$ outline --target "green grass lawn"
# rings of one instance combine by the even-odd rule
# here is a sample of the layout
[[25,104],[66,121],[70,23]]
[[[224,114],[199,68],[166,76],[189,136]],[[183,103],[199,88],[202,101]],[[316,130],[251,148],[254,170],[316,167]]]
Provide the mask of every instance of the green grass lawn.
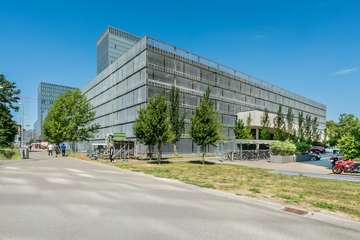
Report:
[[132,160],[128,163],[118,162],[115,165],[120,168],[127,169],[160,177],[175,179],[191,184],[230,192],[241,195],[271,199],[308,208],[324,209],[330,211],[344,213],[360,220],[360,183],[356,183],[345,181],[340,181],[298,176],[289,176],[280,174],[272,173],[268,170],[239,166],[220,164],[207,164],[203,165],[195,163],[186,163],[182,162],[162,164],[150,163],[144,161]]
[[20,155],[19,149],[13,148],[0,148],[0,160],[19,160],[21,156]]

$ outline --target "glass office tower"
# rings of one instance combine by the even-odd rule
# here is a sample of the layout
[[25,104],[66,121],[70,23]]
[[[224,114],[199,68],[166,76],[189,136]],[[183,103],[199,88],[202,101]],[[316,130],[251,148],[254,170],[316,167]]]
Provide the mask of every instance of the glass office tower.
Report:
[[49,109],[57,97],[58,97],[64,93],[65,91],[70,90],[76,89],[77,88],[50,83],[45,82],[41,82],[38,87],[37,108],[38,119],[34,125],[35,129],[35,137],[37,138],[41,136],[42,132],[42,127],[43,121],[47,115]]
[[121,30],[109,26],[105,31],[100,37],[97,42],[97,74],[99,73],[111,64],[127,51],[137,42],[141,39],[136,36]]
[[[103,141],[107,133],[123,132],[130,138],[134,138],[133,124],[137,116],[137,111],[144,106],[150,97],[158,94],[168,96],[172,85],[178,86],[181,93],[180,97],[182,110],[186,115],[186,128],[182,138],[177,147],[179,152],[184,153],[198,152],[199,148],[191,140],[188,134],[190,125],[190,120],[195,109],[199,104],[205,90],[209,87],[211,91],[211,98],[221,119],[224,137],[230,139],[234,138],[233,128],[235,124],[237,113],[246,111],[257,110],[263,111],[266,107],[270,112],[276,113],[280,104],[285,114],[290,106],[296,118],[301,110],[306,115],[319,118],[320,129],[325,129],[326,113],[326,106],[273,85],[204,58],[152,38],[145,36],[88,84],[83,90],[96,112],[95,122],[100,124],[101,128],[94,141]],[[138,152],[144,150],[143,146],[138,144]],[[166,146],[165,151],[171,151],[170,146]]]

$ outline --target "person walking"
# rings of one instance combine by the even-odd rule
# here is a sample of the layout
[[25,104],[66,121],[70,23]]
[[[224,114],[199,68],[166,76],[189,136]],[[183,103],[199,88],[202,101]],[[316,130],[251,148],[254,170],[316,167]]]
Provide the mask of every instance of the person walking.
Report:
[[60,149],[59,144],[57,144],[54,146],[55,154],[56,154],[55,157],[57,158],[60,153]]
[[112,163],[115,162],[114,156],[115,150],[114,146],[112,145],[114,144],[110,144],[109,147],[109,158]]
[[48,147],[48,152],[49,156],[53,157],[54,144],[53,146],[53,144],[49,144]]
[[62,158],[63,157],[65,157],[66,153],[66,146],[63,142],[60,147],[61,149]]

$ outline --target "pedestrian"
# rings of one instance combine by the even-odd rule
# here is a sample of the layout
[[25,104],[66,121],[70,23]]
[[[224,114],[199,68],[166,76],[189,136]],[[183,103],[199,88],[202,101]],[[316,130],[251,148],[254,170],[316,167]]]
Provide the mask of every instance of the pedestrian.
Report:
[[113,144],[110,144],[109,147],[109,158],[112,163],[115,162],[114,155],[115,150]]
[[60,147],[61,149],[62,156],[65,157],[66,153],[66,146],[63,142]]
[[48,155],[52,157],[53,155],[54,145],[53,144],[49,144],[48,147]]
[[56,158],[57,158],[60,153],[60,149],[59,144],[56,144],[55,147],[54,151],[55,149],[55,152],[56,156],[55,154]]

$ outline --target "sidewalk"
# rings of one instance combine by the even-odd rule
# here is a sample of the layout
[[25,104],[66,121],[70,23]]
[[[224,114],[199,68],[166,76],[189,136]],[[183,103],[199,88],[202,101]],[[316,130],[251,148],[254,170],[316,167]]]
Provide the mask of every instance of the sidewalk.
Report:
[[275,163],[269,162],[265,160],[259,160],[257,161],[226,161],[225,163],[245,166],[252,167],[267,169],[286,171],[289,171],[301,173],[305,173],[326,174],[330,174],[332,169],[328,169],[330,168],[324,166],[324,164],[320,164],[319,165],[320,161],[327,161],[325,160],[306,162],[302,162],[280,163]]

